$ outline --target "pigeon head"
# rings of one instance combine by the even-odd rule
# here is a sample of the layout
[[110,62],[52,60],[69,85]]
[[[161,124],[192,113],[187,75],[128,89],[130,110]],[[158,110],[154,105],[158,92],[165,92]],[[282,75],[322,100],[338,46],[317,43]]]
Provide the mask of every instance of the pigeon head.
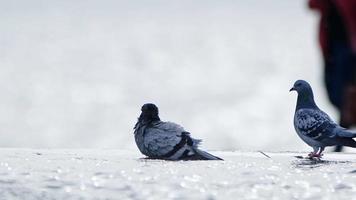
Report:
[[297,91],[299,95],[300,94],[305,93],[305,94],[312,93],[312,89],[308,82],[307,82],[303,80],[297,80],[294,84],[292,88],[291,87],[290,91]]
[[148,104],[144,104],[141,109],[142,112],[139,118],[139,121],[142,122],[150,122],[160,120],[159,115],[158,107],[155,105],[151,103],[146,103]]
[[316,107],[316,105],[314,101],[314,98],[312,89],[310,85],[307,81],[301,80],[297,80],[294,84],[290,91],[296,91],[298,94],[297,105],[297,109],[300,108],[311,108]]

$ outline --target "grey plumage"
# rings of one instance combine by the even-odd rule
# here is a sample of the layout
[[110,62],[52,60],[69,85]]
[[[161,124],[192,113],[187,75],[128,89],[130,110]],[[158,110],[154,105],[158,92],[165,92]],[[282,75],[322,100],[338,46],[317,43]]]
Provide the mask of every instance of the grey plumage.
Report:
[[134,128],[135,142],[141,153],[151,158],[157,159],[176,160],[222,160],[222,159],[199,149],[198,146],[202,141],[191,137],[189,132],[185,131],[183,127],[172,122],[164,122],[160,120],[158,113],[158,108],[153,104],[144,104],[141,110],[142,112]]
[[331,119],[326,113],[319,109],[314,100],[313,92],[311,87],[305,80],[299,80],[295,82],[293,88],[289,91],[297,91],[298,95],[295,113],[294,118],[294,126],[298,136],[314,150],[309,156],[314,157],[320,157],[323,151],[326,146],[342,145],[343,146],[356,147],[356,142],[352,138],[356,137],[356,133],[350,131],[340,126],[331,120]]

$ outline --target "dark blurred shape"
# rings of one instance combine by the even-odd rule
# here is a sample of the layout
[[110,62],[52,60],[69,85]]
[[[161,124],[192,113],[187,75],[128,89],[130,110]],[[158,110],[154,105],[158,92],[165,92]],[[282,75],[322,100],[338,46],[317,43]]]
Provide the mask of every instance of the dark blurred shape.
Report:
[[[340,125],[346,128],[348,128],[356,124],[356,0],[309,0],[309,7],[319,11],[321,16],[319,30],[319,41],[324,60],[324,79],[329,99],[334,106],[340,111]],[[334,150],[338,152],[342,151],[342,146],[339,146]]]

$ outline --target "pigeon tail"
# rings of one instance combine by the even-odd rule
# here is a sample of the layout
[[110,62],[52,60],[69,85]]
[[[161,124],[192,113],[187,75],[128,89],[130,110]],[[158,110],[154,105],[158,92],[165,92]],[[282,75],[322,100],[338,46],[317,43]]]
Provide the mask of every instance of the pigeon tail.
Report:
[[184,155],[184,152],[183,154],[181,158],[181,159],[186,160],[224,160],[216,156],[210,154],[204,151],[200,150],[199,151],[199,146],[202,142],[202,140],[201,139],[197,139],[191,138],[189,132],[184,132],[183,131],[182,136],[186,138],[187,143],[191,148],[191,150],[195,153],[192,155]]
[[340,137],[349,138],[354,138],[356,137],[356,133],[354,132],[352,132],[346,129],[340,129],[342,130],[338,131],[337,135]]
[[196,149],[194,149],[194,151],[195,153],[193,157],[195,157],[197,161],[198,160],[224,160],[218,157],[208,153],[202,150]]
[[336,138],[335,140],[338,146],[339,145],[346,146],[356,148],[356,141],[351,138]]

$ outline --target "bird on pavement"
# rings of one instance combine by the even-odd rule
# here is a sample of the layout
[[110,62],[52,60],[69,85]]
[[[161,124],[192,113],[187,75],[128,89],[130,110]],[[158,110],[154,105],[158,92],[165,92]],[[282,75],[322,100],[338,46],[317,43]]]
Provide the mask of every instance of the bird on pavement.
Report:
[[356,148],[356,141],[352,139],[356,137],[356,133],[346,129],[340,126],[333,121],[326,113],[319,109],[314,100],[313,92],[311,87],[307,81],[301,80],[297,80],[294,84],[290,91],[296,91],[298,94],[295,113],[294,118],[294,126],[297,133],[300,138],[306,143],[313,148],[313,152],[309,153],[309,158],[321,158],[323,152],[326,146],[342,145],[343,146],[353,147]]
[[136,144],[141,153],[152,159],[175,160],[222,160],[222,159],[199,149],[198,146],[202,141],[191,137],[189,132],[185,131],[184,128],[177,124],[170,122],[164,122],[160,120],[157,106],[151,103],[147,103],[142,106],[141,111],[142,111],[134,128],[134,135]]

